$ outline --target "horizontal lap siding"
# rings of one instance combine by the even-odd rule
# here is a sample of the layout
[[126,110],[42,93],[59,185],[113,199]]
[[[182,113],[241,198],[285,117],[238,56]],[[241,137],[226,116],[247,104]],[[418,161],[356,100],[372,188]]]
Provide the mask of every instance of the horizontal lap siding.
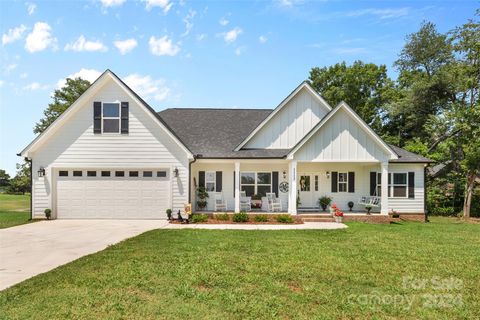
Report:
[[[158,168],[179,169],[179,178],[174,178],[172,173],[172,202],[174,210],[183,209],[183,205],[188,201],[188,160],[186,154],[149,115],[142,107],[138,105],[119,87],[114,82],[109,82],[91,99],[74,114],[65,125],[58,130],[53,136],[34,153],[34,174],[40,165],[48,169],[46,176],[50,176],[50,167],[89,168]],[[128,101],[130,106],[129,115],[129,134],[117,135],[93,134],[93,101],[114,102]],[[51,189],[52,189],[51,177],[47,179],[39,178],[34,175],[34,183],[35,215],[43,215],[43,210],[54,206]]]
[[421,164],[389,164],[389,172],[415,172],[415,199],[403,198],[389,198],[389,210],[393,210],[402,213],[424,213],[424,166]]

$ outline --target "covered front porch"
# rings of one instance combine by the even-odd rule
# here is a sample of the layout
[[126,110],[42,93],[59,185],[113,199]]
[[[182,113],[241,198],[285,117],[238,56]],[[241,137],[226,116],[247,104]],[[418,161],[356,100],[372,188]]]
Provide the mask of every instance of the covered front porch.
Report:
[[[318,200],[322,197],[328,197],[332,199],[331,204],[334,204],[347,215],[366,215],[365,198],[387,193],[388,183],[388,163],[373,162],[300,162],[295,160],[275,159],[253,159],[237,160],[200,159],[191,165],[191,202],[194,211],[207,213],[222,212],[235,212],[246,211],[253,214],[258,213],[288,213],[294,215],[312,215],[329,214],[328,207],[326,212],[322,210]],[[377,203],[371,210],[372,214],[381,214],[386,215],[388,211],[388,197],[379,196]],[[198,189],[203,187],[208,195],[205,206],[199,207]],[[279,204],[274,210],[268,205],[267,194],[273,194]],[[375,176],[372,185],[372,172]],[[249,203],[249,207],[245,207],[245,202]],[[350,212],[349,203],[353,205]],[[218,206],[216,202],[223,204]]]

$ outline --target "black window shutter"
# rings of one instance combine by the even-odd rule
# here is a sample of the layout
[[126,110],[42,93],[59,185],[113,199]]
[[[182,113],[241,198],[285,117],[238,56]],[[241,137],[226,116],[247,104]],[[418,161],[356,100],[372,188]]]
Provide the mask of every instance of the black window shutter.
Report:
[[377,173],[375,172],[370,172],[370,196],[372,196],[376,195],[377,176]]
[[278,196],[278,182],[279,172],[272,172],[272,192],[274,192],[276,196],[277,198]]
[[235,174],[235,170],[233,173],[233,195],[235,199],[235,187],[236,185],[235,184],[235,179],[236,181],[235,176],[236,178]]
[[222,192],[222,171],[216,171],[216,192]]
[[338,172],[332,172],[331,188],[331,192],[337,192],[338,184]]
[[412,198],[412,200],[415,196],[414,197],[415,191],[415,172],[408,172],[408,198]]
[[94,134],[100,134],[101,132],[101,102],[94,102],[93,105],[93,128]]
[[129,130],[129,102],[121,102],[121,133],[124,134],[128,134]]
[[348,172],[348,192],[350,193],[354,193],[355,191],[355,172]]
[[205,187],[205,171],[199,171],[199,187]]

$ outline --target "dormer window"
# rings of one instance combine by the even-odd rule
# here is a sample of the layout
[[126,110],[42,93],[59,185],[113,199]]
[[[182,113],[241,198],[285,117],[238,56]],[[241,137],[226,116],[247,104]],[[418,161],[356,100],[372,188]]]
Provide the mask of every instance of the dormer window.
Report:
[[102,103],[102,133],[120,133],[120,103]]

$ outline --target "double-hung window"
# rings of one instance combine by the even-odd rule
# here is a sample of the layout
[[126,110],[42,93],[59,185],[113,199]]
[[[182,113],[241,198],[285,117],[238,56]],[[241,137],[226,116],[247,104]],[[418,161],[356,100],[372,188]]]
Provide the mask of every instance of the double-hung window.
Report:
[[120,103],[102,103],[102,133],[120,133]]
[[205,188],[207,192],[214,192],[216,189],[216,172],[214,171],[206,171],[205,174]]
[[247,196],[251,196],[255,195],[264,196],[268,193],[270,193],[272,189],[272,172],[240,172],[240,178],[241,190],[245,192]]
[[[399,198],[406,198],[408,195],[408,174],[404,172],[400,173],[388,173],[388,197]],[[377,196],[381,196],[381,173],[377,173],[377,188],[376,192]]]
[[348,173],[346,172],[339,172],[338,175],[338,192],[347,192],[348,188]]

